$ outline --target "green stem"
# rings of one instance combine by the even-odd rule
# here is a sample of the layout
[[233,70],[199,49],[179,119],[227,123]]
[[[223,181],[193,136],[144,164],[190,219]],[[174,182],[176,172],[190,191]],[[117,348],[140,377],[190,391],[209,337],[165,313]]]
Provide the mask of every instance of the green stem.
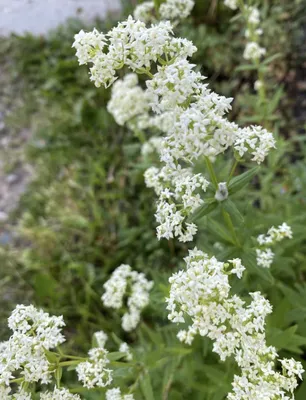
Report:
[[[70,393],[79,393],[88,391],[88,388],[82,386],[78,386],[80,387],[77,387],[69,389]],[[98,387],[95,387],[90,389],[91,391],[95,391],[102,390]]]
[[239,0],[238,3],[238,5],[242,13],[246,12],[245,11],[245,6],[243,0]]
[[222,209],[222,213],[224,220],[230,231],[233,237],[235,243],[237,247],[241,247],[240,243],[235,230],[230,214],[224,210],[223,206]]
[[152,79],[154,78],[154,75],[148,70],[145,71],[145,72],[148,76],[149,77]]
[[216,190],[218,189],[218,180],[216,175],[212,164],[209,158],[207,157],[205,157],[205,160],[208,171],[212,182]]
[[227,186],[230,183],[231,179],[232,178],[238,164],[238,160],[235,159],[235,162],[234,162],[230,172],[230,174],[227,181]]
[[175,373],[177,369],[180,365],[183,357],[180,355],[178,358],[177,364],[174,369],[170,375],[168,380],[166,384],[162,393],[162,400],[168,400],[169,395],[171,387],[172,386],[175,374]]
[[87,358],[81,357],[76,356],[66,355],[62,353],[61,356],[61,358],[64,358],[74,360],[87,360]]
[[20,383],[24,381],[24,380],[23,376],[22,378],[18,378],[10,380],[10,383]]
[[70,361],[66,361],[58,363],[58,366],[63,367],[67,366],[76,365],[80,363],[81,361],[85,361],[88,359],[77,359],[79,360]]
[[134,383],[129,386],[128,394],[132,394],[137,388],[139,386],[139,382],[142,376],[144,369],[143,365],[139,365],[137,369],[138,369],[138,373],[136,378],[134,382]]

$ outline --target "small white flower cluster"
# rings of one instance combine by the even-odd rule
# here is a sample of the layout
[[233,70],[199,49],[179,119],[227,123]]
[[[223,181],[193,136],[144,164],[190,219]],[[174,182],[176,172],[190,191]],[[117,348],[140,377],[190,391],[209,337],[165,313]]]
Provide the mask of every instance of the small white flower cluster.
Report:
[[51,316],[41,310],[37,310],[33,305],[27,306],[21,305],[17,305],[8,320],[8,326],[14,332],[8,341],[1,343],[0,366],[0,384],[10,385],[10,380],[14,378],[16,373],[20,374],[26,382],[33,382],[50,383],[54,368],[49,362],[45,354],[45,350],[49,350],[57,346],[65,341],[64,337],[61,332],[61,328],[65,325],[62,317]]
[[[134,104],[132,108],[132,120],[136,109],[143,127],[157,127],[159,122],[166,135],[161,143],[160,153],[161,159],[166,165],[167,178],[177,177],[175,185],[179,185],[179,175],[177,171],[180,167],[180,162],[194,163],[205,156],[210,157],[220,154],[230,147],[241,157],[250,152],[254,161],[261,164],[271,148],[275,147],[275,142],[272,134],[261,127],[255,126],[240,128],[234,123],[228,121],[224,116],[231,108],[231,100],[212,92],[203,82],[204,78],[187,59],[197,50],[189,40],[172,37],[170,22],[162,22],[149,28],[139,21],[134,21],[130,16],[127,21],[121,23],[106,35],[109,39],[108,51],[103,56],[108,58],[109,66],[113,71],[113,80],[116,69],[120,68],[125,64],[137,73],[146,73],[152,78],[146,81],[147,88],[146,93],[140,89],[139,94],[141,104]],[[194,180],[198,183],[198,176],[187,182],[183,173],[180,192],[160,191],[159,207],[156,214],[159,223],[158,232],[159,237],[170,238],[177,235],[182,241],[191,241],[196,231],[194,224],[189,225],[186,232],[182,224],[186,217],[195,210],[195,202],[198,206],[202,203],[194,195]],[[123,80],[115,89],[116,96],[120,101],[111,100],[110,110],[120,124],[126,122],[129,115],[127,104],[130,92],[134,91],[133,84],[128,88]],[[107,87],[110,83],[108,71],[100,67],[98,75],[101,82]],[[183,204],[183,216],[174,201],[187,193]],[[154,75],[150,72],[151,64],[156,62],[162,64],[157,66],[157,71]],[[158,117],[151,117],[147,111],[147,103]],[[165,181],[162,168],[160,178],[155,178],[160,182]],[[151,169],[146,175],[147,182],[152,186],[148,177],[153,174]],[[116,106],[123,107],[123,111],[116,110]]]
[[240,157],[243,157],[246,152],[250,152],[253,156],[252,160],[257,162],[258,164],[262,163],[271,150],[271,148],[275,148],[275,140],[272,133],[261,127],[257,126],[252,126],[243,128],[243,134],[240,135],[238,134],[234,144],[234,148],[238,153]]
[[136,6],[133,13],[134,18],[145,23],[149,23],[154,21],[155,19],[154,13],[155,9],[154,1],[146,1]]
[[258,42],[253,41],[248,43],[247,43],[246,47],[244,51],[243,56],[246,60],[257,60],[261,58],[262,56],[266,54],[266,50],[257,43]]
[[122,395],[121,392],[120,388],[115,388],[107,390],[106,395],[106,400],[134,400],[134,396],[131,394]]
[[32,400],[32,398],[31,394],[26,392],[22,390],[19,392],[15,394],[10,395],[11,389],[10,387],[0,386],[0,399],[3,400]]
[[94,337],[98,345],[98,347],[102,347],[104,348],[106,343],[108,339],[108,335],[103,331],[99,331],[94,333]]
[[77,394],[71,394],[67,389],[63,388],[54,388],[54,391],[52,392],[47,392],[40,394],[40,400],[81,400],[80,396]]
[[238,0],[224,0],[224,5],[232,9],[232,10],[236,10],[238,7]]
[[75,41],[72,46],[76,49],[76,55],[79,61],[80,65],[86,64],[93,61],[97,52],[102,52],[103,49],[106,43],[106,37],[95,29],[91,32],[86,33],[82,30],[77,34],[75,36]]
[[[244,50],[243,57],[247,60],[257,61],[266,54],[266,49],[259,45],[259,39],[263,32],[261,28],[259,28],[260,22],[260,13],[257,7],[250,6],[245,6],[240,10],[246,19],[247,24],[247,28],[245,32],[245,36],[248,41]],[[239,2],[236,0],[224,0],[225,5],[235,11],[239,6]]]
[[161,19],[167,20],[171,20],[173,21],[185,19],[189,16],[194,6],[195,1],[193,0],[167,0],[163,3],[162,3],[159,9],[159,13],[161,17]]
[[[120,69],[125,65],[129,66],[133,71],[145,71],[154,62],[166,52],[171,51],[184,54],[186,50],[183,43],[179,41],[175,44],[171,39],[172,27],[169,21],[161,22],[148,28],[140,21],[135,21],[131,16],[125,21],[120,23],[115,27],[106,35],[100,34],[100,46],[96,46],[92,45],[92,32],[85,33],[82,31],[76,35],[73,45],[77,50],[77,55],[80,64],[92,63],[90,70],[90,78],[98,88],[102,85],[106,87],[110,86],[117,78],[115,76],[116,70]],[[95,29],[95,36],[99,35]]]
[[98,348],[93,348],[88,352],[89,358],[87,361],[79,363],[76,368],[77,373],[79,381],[83,382],[83,386],[90,389],[96,387],[104,387],[109,385],[112,381],[112,370],[107,368],[106,367],[109,362],[107,357],[108,351],[102,347]]
[[274,245],[278,242],[284,240],[282,239],[287,238],[292,239],[292,230],[290,226],[285,223],[283,223],[276,228],[273,226],[268,230],[267,234],[262,234],[257,237],[257,240],[261,248],[256,249],[256,257],[258,265],[264,268],[270,268],[274,258],[274,253],[271,249],[270,246]]
[[[112,274],[109,280],[103,285],[105,292],[101,298],[105,307],[117,309],[121,309],[127,306],[128,310],[124,314],[122,318],[122,328],[128,332],[136,328],[140,320],[141,312],[149,303],[149,292],[153,286],[153,282],[147,280],[144,274],[133,271],[129,265],[125,265],[123,264],[116,269]],[[126,297],[127,299],[126,304],[125,303]]]
[[127,75],[121,80],[116,81],[112,87],[111,98],[107,105],[107,109],[113,116],[118,125],[123,125],[127,122],[140,115],[146,114],[149,109],[148,97],[147,93],[138,86],[138,78],[137,74],[132,73]]
[[157,21],[157,13],[160,20],[171,20],[175,24],[189,16],[194,6],[195,0],[167,0],[161,4],[158,10],[155,10],[154,1],[146,1],[136,7],[133,14],[135,19],[146,23],[153,22]]
[[141,149],[141,153],[143,156],[147,156],[153,153],[155,153],[159,154],[161,150],[163,142],[163,137],[153,136],[148,141],[144,143]]
[[245,34],[246,39],[247,38],[248,42],[246,45],[243,56],[247,60],[257,61],[266,54],[266,49],[259,45],[260,36],[261,36],[263,32],[261,28],[259,28],[260,20],[260,14],[259,10],[255,7],[250,6],[245,8],[247,23],[247,28]]
[[130,350],[130,348],[126,342],[122,342],[120,345],[119,350],[119,352],[125,353],[125,357],[126,361],[131,361],[133,358],[133,356]]
[[[173,275],[169,280],[171,285],[167,308],[170,312],[169,319],[176,323],[184,323],[187,315],[188,322],[191,318],[191,324],[187,330],[183,330],[178,333],[178,338],[185,343],[191,344],[195,335],[207,336],[214,341],[213,349],[223,361],[229,356],[233,356],[241,370],[241,376],[234,376],[233,392],[228,395],[228,400],[281,399],[289,399],[288,395],[297,387],[297,375],[300,379],[304,371],[300,362],[293,360],[280,360],[283,370],[283,374],[275,370],[274,365],[278,356],[275,348],[266,345],[265,330],[265,318],[272,310],[270,303],[262,296],[260,292],[250,293],[253,301],[248,305],[236,295],[230,295],[229,274],[235,274],[240,278],[244,269],[239,259],[231,260],[227,263],[220,262],[195,248],[189,252],[189,256],[185,258],[187,269]],[[229,269],[231,263],[234,269]]]
[[155,167],[149,168],[145,173],[145,182],[147,186],[153,188],[159,197],[157,204],[156,219],[158,223],[157,232],[158,239],[164,238],[169,239],[177,236],[181,242],[191,241],[197,231],[197,227],[194,223],[190,223],[186,221],[189,215],[193,213],[203,202],[200,193],[206,191],[209,183],[201,174],[193,174],[191,169],[183,168],[179,166],[175,169],[164,167],[160,170]]

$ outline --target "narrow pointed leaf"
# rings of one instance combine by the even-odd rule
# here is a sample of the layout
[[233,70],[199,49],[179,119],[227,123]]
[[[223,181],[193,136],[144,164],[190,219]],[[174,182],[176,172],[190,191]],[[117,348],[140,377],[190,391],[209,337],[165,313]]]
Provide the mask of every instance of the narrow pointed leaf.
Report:
[[234,178],[233,177],[229,184],[229,194],[233,194],[240,190],[250,182],[254,176],[258,173],[259,169],[259,167],[255,167]]
[[195,210],[195,212],[189,217],[190,222],[194,222],[199,220],[206,215],[207,215],[216,209],[218,205],[218,203],[214,198],[212,199],[206,200],[204,204],[203,204]]
[[229,199],[226,199],[222,204],[222,205],[224,208],[233,218],[238,224],[242,224],[244,222],[244,218],[234,203]]
[[258,266],[256,262],[256,258],[254,253],[250,251],[251,252],[245,253],[243,254],[241,258],[242,258],[243,264],[245,267],[249,272],[258,276],[264,280],[272,284],[274,283],[274,279],[269,269]]

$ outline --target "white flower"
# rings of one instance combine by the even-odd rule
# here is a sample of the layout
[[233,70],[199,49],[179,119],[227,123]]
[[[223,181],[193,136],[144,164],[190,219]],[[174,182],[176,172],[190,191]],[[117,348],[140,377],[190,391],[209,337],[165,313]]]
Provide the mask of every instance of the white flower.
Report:
[[[195,70],[195,66],[187,60],[197,50],[189,40],[173,37],[171,24],[166,20],[148,28],[140,21],[134,21],[131,16],[124,22],[120,23],[107,34],[108,42],[108,50],[101,55],[108,60],[108,66],[104,69],[93,61],[93,68],[97,69],[93,79],[108,85],[115,79],[113,72],[125,65],[137,73],[147,74],[150,78],[146,82],[147,90],[136,87],[136,75],[130,75],[123,81],[119,81],[114,85],[113,94],[109,108],[119,124],[127,123],[130,128],[136,130],[149,128],[160,131],[166,135],[153,143],[153,139],[145,144],[143,150],[145,154],[153,150],[156,142],[163,167],[158,171],[151,167],[145,174],[146,185],[154,188],[159,197],[156,214],[158,239],[178,237],[183,242],[192,240],[198,228],[193,222],[188,222],[188,217],[205,201],[202,197],[202,191],[206,191],[207,181],[199,174],[194,175],[191,168],[182,167],[182,163],[192,165],[205,157],[215,157],[232,147],[241,158],[247,153],[251,154],[253,162],[261,163],[276,144],[272,134],[259,126],[240,128],[234,123],[227,120],[225,115],[231,108],[232,99],[220,96],[208,89],[208,85],[203,83],[205,77]],[[134,309],[132,313],[128,312],[124,318],[124,325],[130,328],[133,324],[133,318],[138,319],[137,313]],[[152,116],[151,110],[158,114]]]
[[101,298],[105,306],[116,309],[123,308],[123,298],[129,293],[127,301],[128,311],[123,314],[122,321],[122,326],[125,331],[130,331],[136,328],[136,327],[139,322],[142,309],[148,305],[149,301],[149,292],[153,286],[153,282],[149,281],[145,278],[144,274],[133,271],[129,265],[121,265],[113,272],[109,280],[104,285],[105,292]]
[[270,268],[274,258],[274,254],[269,246],[275,245],[277,242],[281,241],[285,238],[292,238],[292,230],[290,226],[285,223],[283,223],[276,228],[273,226],[268,230],[267,234],[261,234],[257,237],[257,241],[263,249],[256,249],[257,261],[258,265],[266,268]]
[[81,400],[80,396],[77,394],[71,394],[67,389],[63,388],[54,388],[53,392],[45,392],[40,394],[40,400]]
[[257,79],[254,83],[254,89],[257,91],[259,91],[264,85],[262,81],[258,80]]
[[153,14],[154,10],[154,2],[152,1],[145,1],[144,3],[138,4],[134,10],[133,15],[135,19],[135,20],[139,20],[146,23],[150,22],[155,19],[154,18]]
[[115,77],[116,70],[115,69],[110,62],[108,57],[104,54],[102,54],[104,53],[100,54],[95,57],[93,66],[90,69],[90,80],[93,81],[96,87],[101,87],[99,86],[104,85],[106,88],[113,84],[117,78],[118,77]]
[[147,113],[149,109],[148,97],[147,93],[138,86],[138,75],[134,74],[127,74],[123,80],[119,80],[115,82],[112,88],[111,98],[107,105],[107,109],[113,116],[115,120],[119,125],[123,125],[137,116]]
[[151,137],[148,141],[144,143],[142,147],[141,152],[143,156],[146,156],[155,152],[159,153],[163,143],[163,138],[161,137],[153,136],[155,137]]
[[98,347],[103,347],[104,349],[107,339],[108,341],[108,335],[103,331],[99,331],[94,333],[94,337],[98,345]]
[[13,377],[13,373],[18,370],[23,375],[26,382],[34,382],[49,383],[53,372],[50,364],[45,354],[45,350],[50,350],[65,341],[60,329],[65,325],[62,317],[49,316],[49,314],[37,309],[33,306],[17,305],[8,320],[9,328],[13,330],[13,334],[7,342],[2,343],[1,347],[0,364],[0,384],[4,384],[9,385],[9,380]]
[[232,9],[232,10],[236,10],[238,7],[237,0],[224,0],[224,5]]
[[166,0],[165,2],[160,5],[159,11],[161,18],[167,20],[179,20],[187,18],[190,14],[194,6],[194,0]]
[[121,392],[120,388],[115,388],[111,389],[108,389],[106,393],[106,400],[120,400],[122,399]]
[[119,351],[120,352],[126,353],[125,358],[127,361],[131,361],[133,358],[133,356],[130,350],[130,348],[127,343],[123,342],[120,344]]
[[152,110],[158,113],[171,110],[177,106],[182,106],[190,97],[192,95],[199,90],[199,83],[204,79],[199,72],[192,71],[195,65],[191,64],[185,59],[179,59],[172,64],[158,67],[158,71],[151,80],[147,80],[148,95],[151,100]]
[[302,374],[305,372],[303,367],[301,363],[297,361],[292,358],[293,359],[286,359],[280,360],[281,363],[283,368],[286,370],[286,374],[290,377],[297,375],[301,380],[302,378]]
[[106,395],[106,400],[134,400],[134,396],[132,394],[122,395],[121,392],[120,388],[115,388],[107,390]]
[[[32,400],[32,397],[30,393],[23,391],[25,390],[20,390],[19,392],[15,394],[11,397],[8,397],[13,399],[11,400]],[[3,400],[6,400],[6,398],[3,399]],[[1,396],[1,400],[2,400],[2,397]]]
[[[172,20],[175,24],[180,20],[187,18],[191,12],[191,11],[194,6],[194,0],[167,0],[161,4],[158,10],[159,15],[161,20]],[[135,9],[133,14],[135,19],[142,21],[146,23],[156,20],[156,16],[155,9],[153,1],[146,1],[141,4],[137,5]]]
[[228,261],[231,263],[232,263],[234,268],[232,268],[231,272],[232,274],[236,274],[239,279],[242,278],[243,273],[245,269],[241,262],[241,259],[237,258],[233,259]]
[[271,245],[284,239],[285,238],[292,238],[292,230],[290,226],[284,222],[284,223],[280,225],[276,228],[273,226],[269,229],[266,235],[262,234],[258,236],[257,240],[260,245]]
[[218,188],[215,194],[215,199],[220,202],[221,202],[227,199],[228,197],[228,192],[227,183],[225,182],[219,182],[218,184]]
[[111,277],[104,285],[105,292],[102,296],[102,300],[105,307],[110,307],[116,309],[123,308],[123,298],[125,294],[127,286],[131,271],[131,266],[122,264],[112,273]]
[[[218,95],[210,91],[203,82],[205,78],[199,72],[193,71],[195,66],[187,60],[196,49],[189,40],[172,37],[172,29],[169,21],[159,23],[148,28],[141,21],[134,21],[130,16],[127,21],[120,23],[106,35],[109,41],[108,46],[108,52],[102,53],[93,60],[92,78],[99,86],[102,82],[107,86],[115,80],[114,72],[125,64],[136,72],[147,72],[152,78],[146,81],[148,90],[144,91],[135,85],[135,76],[119,83],[114,88],[114,96],[118,92],[118,101],[112,99],[109,108],[118,122],[122,125],[130,117],[130,124],[137,115],[142,127],[157,126],[162,121],[148,115],[148,101],[154,112],[158,113],[162,116],[166,113],[167,127],[160,128],[167,133],[161,151],[161,160],[173,168],[180,159],[191,162],[203,156],[215,156],[233,145],[241,155],[248,151],[252,153],[254,161],[261,163],[269,151],[274,146],[273,135],[259,127],[254,127],[241,129],[224,118],[224,114],[231,108],[230,104],[232,100]],[[153,62],[162,64],[157,66],[157,72],[153,75],[149,71]],[[129,102],[129,93],[133,99],[139,98],[134,102]],[[125,97],[123,87],[129,86]],[[252,50],[252,45],[248,43],[248,48]]]
[[[185,314],[191,322],[188,329],[178,332],[178,338],[187,344],[191,344],[195,335],[207,336],[214,342],[213,351],[219,354],[221,360],[225,360],[228,356],[233,356],[241,370],[241,376],[234,375],[233,392],[228,395],[228,399],[237,400],[272,399],[276,398],[289,399],[288,395],[297,385],[296,376],[300,377],[304,371],[301,364],[292,360],[279,360],[286,372],[282,375],[273,368],[277,355],[275,348],[266,345],[265,330],[265,317],[272,312],[272,308],[268,300],[263,297],[260,292],[250,293],[252,300],[248,306],[237,295],[231,295],[227,270],[228,264],[220,262],[195,248],[189,252],[189,256],[185,259],[187,268],[176,273],[169,279],[171,285],[169,297],[166,301],[169,312],[168,318],[175,323],[185,322]],[[243,268],[240,259],[229,260],[238,270],[240,276]]]
[[257,60],[261,58],[262,56],[266,54],[266,49],[262,47],[260,47],[258,43],[254,42],[250,42],[248,43],[247,43],[243,56],[246,60]]
[[249,6],[251,7],[246,7],[246,11],[248,15],[248,23],[252,25],[258,25],[260,22],[260,14],[259,10],[255,7]]
[[205,192],[209,183],[201,174],[192,174],[191,170],[182,168],[172,169],[166,166],[160,170],[151,167],[145,174],[145,181],[148,187],[153,187],[159,196],[156,214],[156,220],[159,224],[157,228],[157,235],[159,239],[164,238],[168,239],[177,236],[181,242],[191,241],[197,230],[196,224],[187,222],[187,217],[195,211],[203,202],[200,195],[201,192]]
[[271,264],[273,263],[274,255],[275,255],[269,247],[268,249],[264,250],[256,249],[256,261],[258,265],[264,268],[270,268]]
[[259,126],[252,126],[244,128],[238,130],[234,143],[234,148],[238,153],[241,158],[246,152],[250,152],[253,156],[252,160],[256,161],[258,164],[263,162],[265,158],[268,154],[271,149],[275,147],[275,140],[273,137],[272,133],[271,133]]
[[7,387],[0,385],[0,396],[1,400],[11,400],[12,398],[13,397],[9,394],[11,391],[10,387]]
[[89,62],[93,62],[97,54],[101,53],[103,49],[106,44],[107,40],[104,34],[100,33],[95,29],[91,32],[86,33],[82,30],[77,34],[74,37],[75,40],[72,46],[76,49],[76,55],[79,61],[79,65],[86,64]]
[[89,351],[89,357],[88,361],[82,362],[77,365],[76,369],[78,376],[78,380],[82,382],[84,387],[86,387],[90,389],[96,387],[104,387],[109,385],[112,381],[112,370],[105,368],[109,362],[107,355],[108,353],[106,349],[102,348],[94,348]]

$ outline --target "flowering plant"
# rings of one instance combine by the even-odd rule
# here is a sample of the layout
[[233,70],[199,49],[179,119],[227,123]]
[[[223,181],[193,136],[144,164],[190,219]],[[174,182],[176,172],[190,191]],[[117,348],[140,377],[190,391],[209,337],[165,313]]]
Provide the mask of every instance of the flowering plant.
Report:
[[[190,60],[196,50],[192,42],[175,36],[173,27],[190,14],[193,1],[168,1],[161,4],[145,3],[130,17],[105,34],[95,29],[91,32],[82,31],[75,36],[74,46],[80,64],[90,64],[90,78],[96,86],[113,87],[108,109],[120,126],[125,125],[142,140],[142,158],[149,167],[144,174],[146,185],[154,190],[158,197],[155,214],[158,240],[167,239],[170,247],[174,239],[184,243],[196,241],[199,248],[193,248],[185,258],[186,268],[172,274],[168,284],[154,285],[145,275],[124,264],[120,265],[103,284],[102,302],[107,313],[117,319],[132,345],[128,345],[113,334],[112,339],[116,344],[116,351],[107,352],[109,336],[101,330],[94,334],[94,344],[86,356],[67,355],[61,350],[64,337],[61,331],[64,325],[62,317],[53,317],[33,307],[18,306],[8,321],[14,335],[3,345],[1,384],[4,399],[31,399],[39,393],[41,399],[79,399],[97,393],[108,400],[132,400],[140,395],[149,400],[157,398],[157,384],[151,380],[151,370],[167,365],[162,392],[162,399],[170,398],[175,374],[180,374],[185,355],[192,354],[196,340],[217,354],[221,361],[232,362],[234,373],[230,377],[233,383],[219,394],[212,391],[213,398],[244,399],[291,399],[304,371],[301,361],[279,356],[277,347],[270,343],[266,321],[273,310],[264,290],[249,290],[246,281],[252,268],[263,279],[274,279],[269,270],[275,257],[270,247],[285,238],[292,239],[294,232],[287,223],[269,229],[267,235],[256,231],[246,235],[245,214],[239,208],[239,196],[258,173],[259,167],[277,145],[270,126],[239,126],[226,117],[233,101],[209,89],[204,77]],[[260,35],[258,9],[243,6],[241,10],[248,24],[246,39],[250,38],[243,57],[257,64],[265,52],[256,41]],[[156,331],[142,322],[142,312],[150,303],[150,294],[152,302],[162,303],[172,324]],[[81,386],[61,387],[63,374],[74,373]],[[217,233],[223,240],[210,246],[211,237],[200,238],[204,220],[207,224],[206,232]],[[144,344],[144,334],[156,345],[152,348]],[[117,76],[123,68],[132,70],[121,79]],[[237,2],[224,1],[225,5],[235,10]],[[225,161],[227,169],[220,170],[219,165]],[[203,371],[209,371],[202,358]],[[184,324],[183,329],[178,329],[177,324]]]

